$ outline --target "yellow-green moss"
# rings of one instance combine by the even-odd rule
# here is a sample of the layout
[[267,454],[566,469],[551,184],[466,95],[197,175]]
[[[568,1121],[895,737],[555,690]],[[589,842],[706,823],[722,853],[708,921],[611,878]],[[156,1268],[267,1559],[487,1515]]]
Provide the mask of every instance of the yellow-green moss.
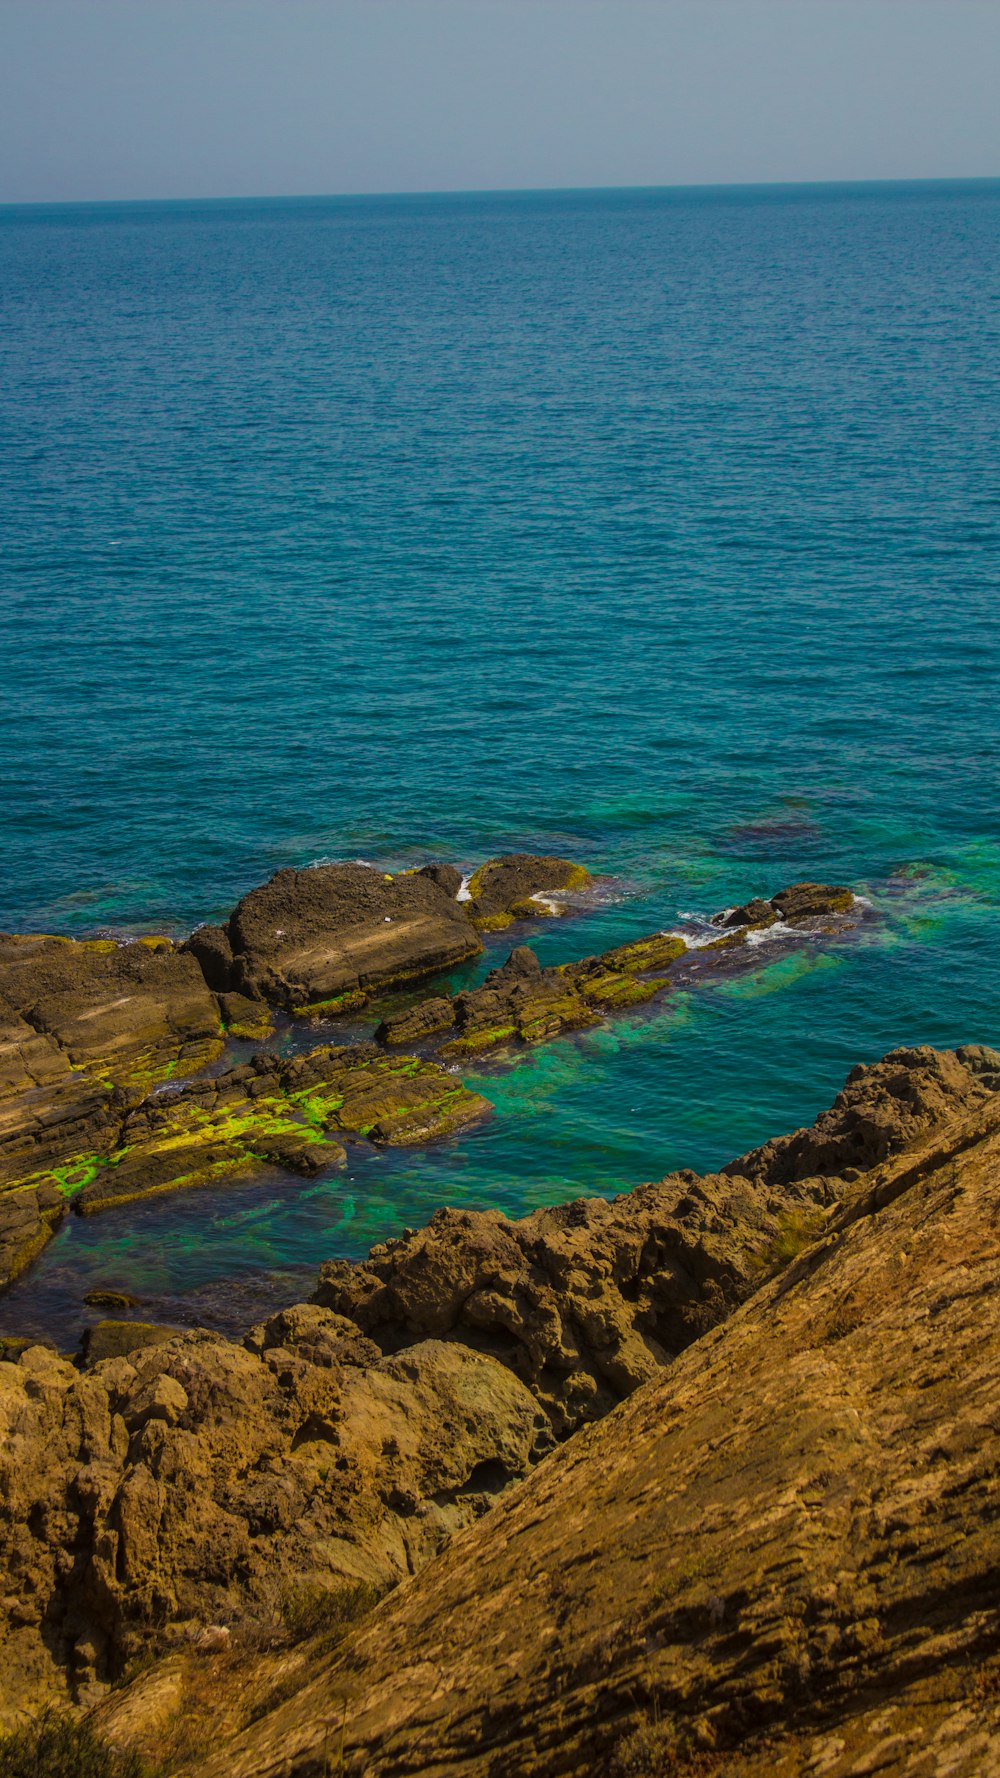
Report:
[[513,916],[508,913],[498,913],[490,915],[470,915],[470,922],[478,930],[488,932],[503,931],[513,923]]
[[306,1019],[330,1017],[362,1008],[368,1004],[369,995],[361,989],[353,989],[325,999],[293,1006],[290,1010],[294,1017]]

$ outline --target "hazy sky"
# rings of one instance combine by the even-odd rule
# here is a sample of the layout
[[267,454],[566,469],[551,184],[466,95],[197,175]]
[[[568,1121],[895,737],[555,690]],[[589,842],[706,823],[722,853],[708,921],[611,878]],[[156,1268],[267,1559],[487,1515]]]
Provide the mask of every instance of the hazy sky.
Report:
[[1000,175],[1000,0],[0,0],[0,201]]

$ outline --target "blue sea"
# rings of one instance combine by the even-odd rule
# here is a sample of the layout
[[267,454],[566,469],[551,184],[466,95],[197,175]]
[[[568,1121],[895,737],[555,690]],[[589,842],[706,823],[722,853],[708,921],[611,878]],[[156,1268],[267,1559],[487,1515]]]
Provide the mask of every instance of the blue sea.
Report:
[[0,1312],[5,1328],[76,1330],[83,1291],[101,1282],[137,1289],[149,1314],[236,1328],[267,1306],[302,1295],[324,1256],[355,1255],[445,1203],[523,1211],[584,1193],[615,1193],[683,1164],[705,1169],[816,1115],[854,1064],[902,1043],[1000,1042],[1000,700],[1000,182],[25,208],[0,210],[0,641],[2,656],[0,927],[73,933],[188,932],[282,865],[361,856],[389,869],[440,858],[468,867],[504,849],[555,851],[586,862],[602,879],[594,908],[538,931],[545,960],[580,954],[806,877],[852,883],[875,909],[856,941],[757,951],[751,973],[691,989],[598,1030],[466,1074],[496,1106],[488,1125],[434,1150],[352,1155],[348,1171],[311,1185],[276,1174],[68,1222]]

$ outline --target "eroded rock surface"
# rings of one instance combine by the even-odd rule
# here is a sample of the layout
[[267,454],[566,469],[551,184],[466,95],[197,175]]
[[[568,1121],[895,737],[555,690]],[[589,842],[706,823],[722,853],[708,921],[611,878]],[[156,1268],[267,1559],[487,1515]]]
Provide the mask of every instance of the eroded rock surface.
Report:
[[982,1105],[1000,1089],[1000,1053],[982,1046],[965,1046],[951,1052],[923,1046],[893,1050],[876,1063],[854,1067],[832,1105],[808,1128],[775,1139],[728,1164],[724,1171],[777,1187],[818,1175],[853,1177],[906,1148],[932,1128]]
[[685,980],[747,964],[751,954],[745,949],[749,935],[756,929],[776,924],[813,930],[819,922],[835,921],[834,931],[846,931],[859,916],[859,903],[847,887],[804,883],[781,892],[770,902],[754,902],[716,917],[726,930],[717,938],[690,948],[682,935],[674,931],[654,932],[590,957],[544,968],[529,946],[516,946],[504,964],[490,972],[480,987],[449,996],[437,994],[383,1020],[375,1033],[378,1041],[394,1046],[443,1036],[442,1053],[457,1058],[521,1044],[535,1044],[599,1022],[604,1016],[651,1000],[669,989],[683,967]]
[[549,1433],[534,1399],[508,1370],[466,1349],[427,1342],[388,1360],[349,1323],[317,1307],[302,1305],[256,1329],[242,1350],[218,1336],[193,1331],[80,1371],[41,1346],[0,1367],[0,1687],[4,1715],[50,1695],[71,1676],[77,1690],[116,1677],[131,1657],[168,1644],[192,1624],[280,1623],[283,1603],[299,1581],[328,1584],[345,1575],[385,1588],[419,1567],[548,1446]]
[[190,1075],[217,1057],[223,1047],[219,1008],[194,959],[164,938],[120,944],[110,940],[77,941],[41,935],[0,937],[0,1286],[32,1262],[65,1212],[65,1196],[86,1177],[79,1161],[114,1143],[126,1104],[139,1100],[158,1079]]
[[815,1205],[742,1181],[682,1173],[609,1200],[583,1199],[512,1221],[498,1211],[439,1210],[424,1229],[374,1248],[364,1263],[329,1262],[322,1268],[316,1300],[350,1318],[387,1353],[427,1337],[460,1341],[509,1365],[543,1405],[559,1438],[608,1411],[741,1301],[761,1278],[790,1218],[817,1213]]
[[188,940],[188,950],[197,958],[210,985],[220,992],[237,992],[297,1012],[336,1012],[362,1005],[371,990],[442,970],[477,954],[483,946],[464,909],[444,883],[424,871],[390,876],[364,865],[344,863],[298,870],[284,869],[242,899],[224,927],[202,926]]
[[586,886],[591,880],[588,871],[582,866],[561,857],[518,853],[491,859],[475,872],[468,885],[468,907],[473,923],[483,930],[503,930],[515,920],[552,916],[564,912],[564,904],[547,898],[559,892]]
[[872,1771],[895,1778],[979,1778],[1000,1770],[1000,1630],[995,1599],[1000,1459],[1000,1230],[995,1209],[1000,1163],[1000,1101],[994,1096],[865,1176],[866,1194],[835,1212],[823,1238],[602,1422],[584,1429],[363,1624],[340,1653],[313,1661],[314,1678],[224,1748],[184,1768],[206,1778],[314,1778],[334,1724],[339,1770],[354,1777],[587,1778],[669,1773],[739,1778],[853,1778]]

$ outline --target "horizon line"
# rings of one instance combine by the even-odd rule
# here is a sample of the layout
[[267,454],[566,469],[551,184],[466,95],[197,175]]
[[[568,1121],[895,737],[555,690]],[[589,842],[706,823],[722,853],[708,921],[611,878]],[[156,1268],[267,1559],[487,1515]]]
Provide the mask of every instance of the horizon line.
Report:
[[0,199],[0,210],[103,208],[182,204],[194,205],[394,202],[410,200],[564,196],[600,194],[648,194],[698,192],[780,191],[913,186],[960,186],[1000,184],[1000,174],[899,177],[870,176],[846,178],[783,180],[694,181],[671,184],[634,184],[428,188],[406,190],[360,191],[194,196],[184,195],[106,198]]

